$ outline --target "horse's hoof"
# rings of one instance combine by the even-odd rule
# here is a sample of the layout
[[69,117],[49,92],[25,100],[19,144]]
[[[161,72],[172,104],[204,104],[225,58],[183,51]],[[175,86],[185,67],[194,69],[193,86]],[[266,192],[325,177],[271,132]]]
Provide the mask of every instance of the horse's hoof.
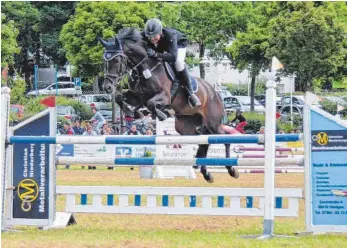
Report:
[[229,175],[232,177],[237,179],[238,177],[239,179],[239,173],[237,169],[232,167],[229,167],[228,170]]
[[213,183],[214,181],[214,179],[211,173],[209,172],[205,173],[207,174],[203,174],[205,180],[209,183]]

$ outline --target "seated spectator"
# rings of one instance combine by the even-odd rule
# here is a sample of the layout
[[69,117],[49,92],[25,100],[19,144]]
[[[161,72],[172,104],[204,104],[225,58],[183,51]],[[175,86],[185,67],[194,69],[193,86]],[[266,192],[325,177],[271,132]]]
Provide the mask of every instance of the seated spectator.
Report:
[[61,134],[70,135],[74,135],[74,130],[70,127],[70,123],[66,122],[63,124],[63,131],[62,129],[63,133]]
[[92,126],[88,126],[86,129],[86,131],[82,134],[85,136],[94,136],[98,134],[94,131],[93,130]]
[[76,120],[75,123],[75,124],[73,128],[73,132],[74,130],[75,135],[82,135],[85,131],[85,129],[80,126],[80,121]]
[[285,134],[285,133],[282,129],[281,131],[280,129],[279,134]]
[[146,135],[153,135],[153,133],[151,129],[149,129],[146,131]]
[[103,134],[106,135],[114,135],[113,129],[109,126],[108,125],[105,129],[104,131],[103,129]]
[[132,125],[130,130],[125,133],[127,135],[141,135],[141,133],[137,130],[136,125]]
[[258,134],[265,134],[265,128],[266,127],[262,126],[257,133]]

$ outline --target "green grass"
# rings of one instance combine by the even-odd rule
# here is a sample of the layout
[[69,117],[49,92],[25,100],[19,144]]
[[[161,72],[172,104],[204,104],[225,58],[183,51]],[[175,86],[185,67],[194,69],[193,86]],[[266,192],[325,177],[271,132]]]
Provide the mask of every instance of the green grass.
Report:
[[[70,226],[64,229],[43,231],[30,227],[17,228],[23,232],[9,233],[2,233],[2,247],[38,247],[42,248],[65,247],[172,247],[286,247],[346,247],[347,241],[347,235],[332,235],[310,236],[287,238],[276,238],[264,241],[243,238],[244,235],[262,234],[262,217],[214,216],[189,216],[102,214],[75,214],[77,225]],[[138,168],[132,171],[128,168],[118,168],[110,172],[105,168],[94,170],[81,170],[79,166],[73,166],[67,171],[63,166],[59,166],[58,175],[58,185],[84,185],[159,186],[246,187],[263,187],[263,174],[242,174],[238,180],[232,179],[226,174],[214,174],[216,182],[212,185],[206,183],[198,173],[198,180],[177,179],[173,180],[140,179]],[[276,218],[275,225],[275,233],[289,235],[305,230],[304,219],[304,201],[300,200],[300,218]],[[276,187],[291,187],[295,188],[303,187],[303,174],[277,174],[276,179]],[[60,212],[64,209],[64,197],[58,196],[57,207]]]

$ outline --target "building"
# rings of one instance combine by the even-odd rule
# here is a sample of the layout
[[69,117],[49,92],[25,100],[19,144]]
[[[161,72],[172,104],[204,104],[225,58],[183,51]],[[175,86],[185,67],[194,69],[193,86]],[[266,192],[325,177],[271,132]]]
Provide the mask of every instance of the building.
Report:
[[[238,69],[231,68],[229,58],[223,58],[217,65],[215,60],[206,56],[205,56],[202,61],[205,65],[205,80],[214,85],[215,83],[224,84],[250,84],[251,80],[248,70],[241,71],[240,73]],[[294,92],[294,80],[287,77],[283,77],[277,86],[278,90],[277,91],[279,94],[290,93],[291,89],[291,82],[293,82],[292,92]],[[193,44],[187,47],[187,51],[193,52],[197,58],[199,55],[198,44]],[[267,81],[270,77],[270,71],[261,72],[258,78]],[[189,71],[193,76],[200,77],[200,73],[199,66],[196,66]],[[209,54],[209,52],[206,48],[206,54]]]

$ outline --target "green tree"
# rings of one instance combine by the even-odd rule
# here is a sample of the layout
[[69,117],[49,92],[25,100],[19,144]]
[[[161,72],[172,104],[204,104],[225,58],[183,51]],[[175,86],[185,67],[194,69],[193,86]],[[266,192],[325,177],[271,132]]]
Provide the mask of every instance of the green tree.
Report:
[[301,90],[312,90],[314,80],[327,78],[346,68],[346,59],[347,55],[346,38],[347,33],[346,18],[346,4],[325,2],[324,3],[304,2],[289,2],[287,3],[282,3],[281,8],[277,16],[272,18],[269,27],[270,37],[269,39],[270,47],[267,51],[267,57],[275,55],[284,63],[284,69],[279,73],[285,76],[294,74]]
[[[183,2],[181,3],[166,3],[158,10],[158,14],[166,25],[177,29],[185,33],[191,42],[196,42],[199,47],[199,57],[201,61],[204,56],[206,49],[210,50],[210,56],[218,59],[222,57],[226,46],[231,39],[236,33],[238,31],[245,29],[249,18],[251,17],[251,3],[225,2]],[[205,78],[205,69],[204,64],[200,64],[200,77]]]
[[119,2],[81,2],[77,4],[74,16],[64,25],[60,35],[60,39],[66,51],[66,55],[69,61],[77,68],[77,72],[85,77],[94,77],[99,75],[102,71],[103,62],[102,58],[103,50],[102,46],[98,42],[98,36],[106,39],[114,37],[117,32],[122,28],[127,27],[136,27],[143,28],[145,21],[150,18],[155,17],[155,13],[152,9],[153,3]]
[[31,82],[31,76],[33,72],[33,66],[34,64],[33,55],[37,46],[37,42],[39,42],[38,30],[38,26],[40,19],[39,13],[37,9],[32,6],[30,2],[2,2],[2,12],[7,16],[8,20],[13,20],[15,26],[19,32],[17,38],[18,45],[21,49],[19,53],[15,55],[15,62],[13,66],[11,71],[14,72],[15,71],[21,75],[24,75],[26,83],[27,88],[30,88]]
[[19,50],[16,38],[18,34],[18,30],[15,26],[13,20],[8,21],[5,14],[1,14],[1,21],[2,19],[1,28],[1,67],[3,68],[8,66],[9,65],[13,65],[14,61],[14,54],[18,54]]
[[65,65],[67,61],[66,59],[65,52],[59,39],[59,34],[61,30],[63,25],[68,22],[68,20],[73,13],[75,8],[76,2],[32,2],[33,6],[38,9],[40,16],[40,21],[38,27],[40,42],[37,43],[35,59],[35,63],[41,67],[48,67],[51,65]]
[[267,28],[268,16],[264,15],[263,12],[266,11],[265,5],[259,5],[253,10],[254,16],[254,21],[248,23],[247,28],[244,32],[238,32],[235,39],[231,45],[226,50],[229,54],[231,58],[233,66],[241,71],[248,69],[250,73],[251,77],[250,95],[251,97],[251,111],[254,111],[254,98],[256,87],[256,78],[262,70],[268,69],[270,63],[269,59],[265,56],[268,48],[269,48],[269,36]]

